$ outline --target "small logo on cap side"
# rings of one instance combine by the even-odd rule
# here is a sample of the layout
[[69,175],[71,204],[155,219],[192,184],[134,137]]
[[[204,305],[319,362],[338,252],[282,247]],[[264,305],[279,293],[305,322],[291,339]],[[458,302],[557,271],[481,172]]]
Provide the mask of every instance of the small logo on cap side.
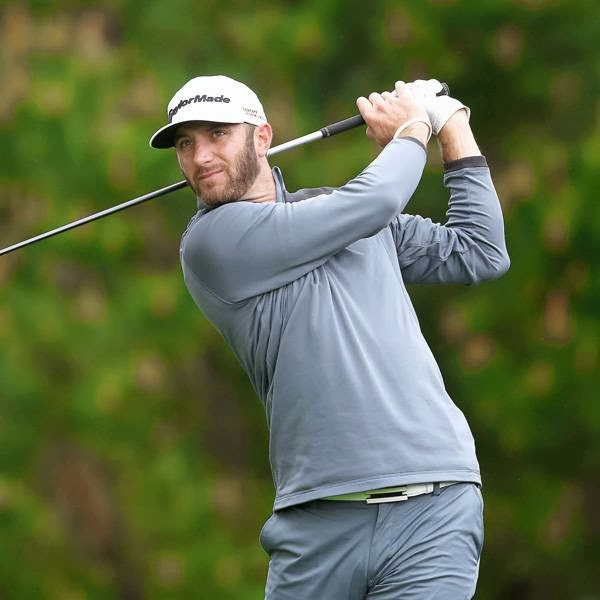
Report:
[[189,98],[180,100],[180,102],[168,112],[168,120],[170,124],[173,118],[181,108],[186,106],[192,103],[205,102],[215,102],[228,103],[232,100],[228,97],[226,97],[222,94],[219,96],[207,96],[206,94],[200,95],[199,94],[194,97]]
[[257,109],[247,108],[248,107],[243,107],[243,111],[247,116],[255,118],[262,118],[262,116],[260,113]]

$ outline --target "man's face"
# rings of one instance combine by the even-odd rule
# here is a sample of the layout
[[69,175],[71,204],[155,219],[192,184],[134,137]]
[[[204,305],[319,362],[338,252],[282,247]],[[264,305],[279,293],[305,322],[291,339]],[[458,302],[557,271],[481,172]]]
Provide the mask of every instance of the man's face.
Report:
[[179,126],[175,138],[175,147],[179,164],[188,183],[205,205],[212,207],[242,199],[256,180],[260,168],[254,144],[254,128],[245,124],[226,124],[203,122],[194,122]]

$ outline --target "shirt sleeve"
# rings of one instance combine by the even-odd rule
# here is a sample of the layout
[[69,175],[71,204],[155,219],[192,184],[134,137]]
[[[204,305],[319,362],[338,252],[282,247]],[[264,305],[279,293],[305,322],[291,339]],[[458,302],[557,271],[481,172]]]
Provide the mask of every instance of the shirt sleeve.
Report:
[[225,205],[208,212],[193,222],[182,237],[181,258],[185,277],[194,278],[196,283],[222,300],[234,303],[287,284],[321,265],[330,256],[358,240],[375,234],[387,226],[403,210],[420,181],[426,158],[425,149],[411,140],[401,139],[390,142],[364,171],[345,185],[329,193],[292,203],[255,203],[242,201]]
[[508,270],[510,262],[505,243],[502,211],[485,158],[481,156],[457,160],[446,165],[444,185],[451,191],[445,224],[434,223],[428,218],[401,214],[390,225],[395,242],[400,266],[404,280],[409,283],[452,283],[473,284],[498,277]]

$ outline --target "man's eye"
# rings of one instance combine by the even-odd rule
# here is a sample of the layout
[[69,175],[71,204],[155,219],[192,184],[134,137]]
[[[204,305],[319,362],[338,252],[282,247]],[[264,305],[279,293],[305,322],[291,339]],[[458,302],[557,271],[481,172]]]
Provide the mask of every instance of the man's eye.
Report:
[[177,148],[179,149],[183,149],[189,147],[191,144],[191,140],[187,139],[182,139],[177,142]]
[[224,129],[216,129],[212,131],[213,137],[220,137],[224,135],[226,133]]

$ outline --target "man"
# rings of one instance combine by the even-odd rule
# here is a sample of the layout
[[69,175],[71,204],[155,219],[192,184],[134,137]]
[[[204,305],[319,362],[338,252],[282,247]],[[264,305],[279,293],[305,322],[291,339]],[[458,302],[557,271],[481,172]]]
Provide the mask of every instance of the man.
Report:
[[[261,530],[261,542],[270,557],[265,597],[270,600],[455,599],[473,597],[483,536],[481,480],[472,437],[464,416],[447,395],[439,370],[422,334],[404,282],[470,284],[500,276],[508,267],[500,206],[486,165],[469,126],[468,109],[455,99],[435,97],[440,84],[434,80],[395,84],[395,91],[358,98],[357,105],[367,124],[367,135],[383,147],[379,155],[365,170],[342,187],[286,191],[281,172],[266,161],[273,133],[258,99],[248,87],[225,76],[193,78],[176,93],[168,107],[169,122],[150,139],[153,148],[175,147],[178,163],[198,199],[199,209],[182,238],[181,259],[186,285],[200,309],[220,330],[247,373],[265,406],[270,433],[270,457],[276,494],[273,514]],[[432,131],[437,136],[445,165],[444,183],[451,190],[446,224],[402,213],[420,179],[426,160],[426,145]]]

